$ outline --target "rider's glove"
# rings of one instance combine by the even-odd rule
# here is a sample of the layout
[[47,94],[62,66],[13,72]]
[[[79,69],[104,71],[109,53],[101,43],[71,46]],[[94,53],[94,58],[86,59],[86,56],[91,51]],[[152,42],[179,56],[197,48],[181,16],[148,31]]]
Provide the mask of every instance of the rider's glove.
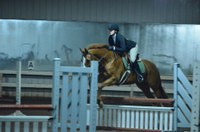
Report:
[[108,49],[111,50],[115,50],[115,46],[109,46]]
[[108,47],[109,50],[113,50],[113,47],[111,46]]

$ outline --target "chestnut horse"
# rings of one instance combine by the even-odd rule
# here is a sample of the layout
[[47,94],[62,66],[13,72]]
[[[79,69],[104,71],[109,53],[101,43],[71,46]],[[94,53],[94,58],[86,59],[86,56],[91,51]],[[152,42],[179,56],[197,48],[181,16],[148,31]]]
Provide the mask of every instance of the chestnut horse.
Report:
[[[101,91],[103,87],[113,85],[118,85],[120,80],[122,76],[126,70],[123,63],[122,58],[122,57],[112,51],[108,50],[108,45],[104,44],[93,44],[89,46],[89,47],[81,49],[82,54],[85,61],[84,64],[87,67],[91,66],[90,65],[90,61],[95,60],[99,62],[99,66],[98,85],[98,103],[101,108],[103,104],[103,102],[101,96]],[[137,86],[142,90],[146,97],[151,98],[155,98],[153,94],[151,93],[150,88],[154,91],[156,97],[159,98],[167,98],[167,96],[161,84],[161,81],[159,72],[156,66],[151,62],[145,59],[141,60],[144,64],[145,67],[144,80],[143,82],[139,83],[136,78],[136,73],[132,71],[128,78],[124,83],[125,84],[131,84],[136,83]]]

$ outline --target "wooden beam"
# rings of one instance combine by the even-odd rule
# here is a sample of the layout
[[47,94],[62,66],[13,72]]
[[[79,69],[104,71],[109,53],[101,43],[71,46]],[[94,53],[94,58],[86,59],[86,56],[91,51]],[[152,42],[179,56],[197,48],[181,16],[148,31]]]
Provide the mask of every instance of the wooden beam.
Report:
[[5,104],[1,105],[0,106],[1,111],[2,109],[6,109],[9,110],[7,109],[18,110],[26,110],[24,109],[28,110],[26,109],[31,110],[52,110],[52,108],[53,110],[52,105],[45,104],[43,105],[39,104],[41,105],[34,105],[30,104],[29,106],[29,104],[17,105],[12,104],[4,105]]
[[116,131],[114,132],[121,131],[119,132],[124,131],[138,132],[161,132],[161,130],[153,130],[141,129],[127,128],[123,128],[111,127],[97,126],[97,130],[113,131]]
[[2,88],[3,75],[4,74],[0,73],[0,99],[2,96],[2,91],[3,93]]
[[163,104],[167,106],[171,106],[169,107],[173,106],[173,104],[174,100],[172,99],[159,99],[155,98],[157,99],[147,98],[132,98],[116,97],[106,97],[104,96],[102,97],[104,104],[108,104],[123,105],[158,105]]

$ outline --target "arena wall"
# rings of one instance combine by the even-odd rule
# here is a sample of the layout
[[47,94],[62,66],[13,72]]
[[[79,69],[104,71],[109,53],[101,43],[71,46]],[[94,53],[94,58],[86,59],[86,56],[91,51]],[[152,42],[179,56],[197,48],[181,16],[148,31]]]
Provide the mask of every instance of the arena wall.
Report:
[[[16,70],[16,61],[22,61],[22,69],[27,71],[29,62],[33,62],[33,70],[40,70],[47,71],[52,70],[53,65],[52,59],[59,56],[62,60],[62,64],[67,65],[80,65],[81,61],[81,52],[78,50],[87,46],[92,43],[107,43],[108,32],[107,31],[107,23],[78,22],[41,21],[27,20],[0,20],[0,30],[2,31],[0,34],[0,70]],[[139,46],[140,57],[153,61],[159,69],[162,75],[171,75],[172,71],[173,63],[177,62],[181,64],[182,68],[188,75],[192,75],[193,61],[200,59],[200,39],[198,35],[200,34],[200,26],[198,25],[163,24],[120,24],[121,33],[125,35],[129,39],[136,41]]]

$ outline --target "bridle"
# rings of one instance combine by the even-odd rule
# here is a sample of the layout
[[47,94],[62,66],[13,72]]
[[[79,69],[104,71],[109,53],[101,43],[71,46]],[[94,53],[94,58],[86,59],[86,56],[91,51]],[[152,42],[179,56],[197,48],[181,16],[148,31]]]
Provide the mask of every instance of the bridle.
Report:
[[[82,61],[83,66],[85,67],[84,63],[85,64],[84,60],[85,61],[86,60],[86,56],[89,55],[91,55],[92,58],[99,62],[99,67],[100,69],[104,68],[103,64],[102,66],[100,62],[109,54],[107,53],[103,56],[100,58],[97,57],[93,54],[88,51],[86,55],[81,58],[83,58]],[[89,60],[90,61],[93,59]]]
[[[90,57],[92,57],[100,63],[108,54],[108,51],[104,56],[103,55],[100,59],[93,54],[88,51],[88,54],[92,56]],[[91,61],[91,60],[90,59],[90,61]]]

